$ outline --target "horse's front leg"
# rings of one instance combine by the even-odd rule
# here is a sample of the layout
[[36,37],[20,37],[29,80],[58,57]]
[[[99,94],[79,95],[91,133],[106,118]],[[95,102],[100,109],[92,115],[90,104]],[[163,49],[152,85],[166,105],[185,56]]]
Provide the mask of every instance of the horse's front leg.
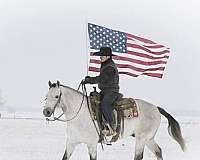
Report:
[[67,143],[64,155],[63,156],[62,160],[69,160],[69,159],[71,156],[75,148],[75,144]]
[[146,138],[143,139],[139,137],[136,137],[135,149],[135,153],[134,160],[142,160],[143,158],[143,154],[145,145],[145,141],[143,140]]
[[97,160],[97,144],[87,144],[89,154],[90,158],[90,160]]

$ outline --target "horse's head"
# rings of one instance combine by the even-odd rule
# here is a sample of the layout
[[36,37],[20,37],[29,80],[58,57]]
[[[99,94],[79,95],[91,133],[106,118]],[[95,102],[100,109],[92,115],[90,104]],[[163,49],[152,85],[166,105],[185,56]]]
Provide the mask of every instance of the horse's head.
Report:
[[44,116],[46,117],[50,117],[54,112],[57,106],[59,105],[61,98],[62,93],[60,87],[60,83],[58,80],[57,83],[53,83],[53,85],[49,80],[49,90],[47,94],[46,101],[43,111]]

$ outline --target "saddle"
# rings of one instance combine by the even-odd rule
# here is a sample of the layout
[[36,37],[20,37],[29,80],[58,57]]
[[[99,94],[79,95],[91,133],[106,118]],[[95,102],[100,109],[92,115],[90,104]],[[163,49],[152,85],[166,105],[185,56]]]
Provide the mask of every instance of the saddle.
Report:
[[[116,121],[114,122],[117,127],[116,128],[116,135],[113,136],[111,140],[111,142],[113,142],[117,141],[120,135],[122,136],[124,131],[124,119],[131,119],[137,117],[138,117],[138,112],[137,105],[134,99],[132,98],[123,98],[123,96],[120,92],[117,99],[114,103],[113,106],[113,119]],[[90,97],[91,107],[94,114],[93,116],[94,118],[97,122],[100,129],[101,129],[102,124],[100,124],[100,122],[98,118],[99,116],[100,97],[100,92],[99,94],[96,90],[96,87],[92,87],[94,88],[94,91],[90,93]]]

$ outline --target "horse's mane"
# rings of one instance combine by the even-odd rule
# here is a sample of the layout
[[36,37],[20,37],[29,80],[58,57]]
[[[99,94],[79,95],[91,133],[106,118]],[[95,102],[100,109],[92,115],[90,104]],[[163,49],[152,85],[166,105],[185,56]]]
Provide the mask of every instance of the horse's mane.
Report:
[[83,93],[78,90],[75,89],[65,85],[61,84],[59,85],[65,88],[69,89],[79,94],[83,95]]
[[[76,93],[83,95],[83,93],[78,90],[75,89],[65,85],[61,84],[59,85],[70,90]],[[55,88],[58,84],[57,83],[53,83],[50,88],[53,88],[51,87]]]

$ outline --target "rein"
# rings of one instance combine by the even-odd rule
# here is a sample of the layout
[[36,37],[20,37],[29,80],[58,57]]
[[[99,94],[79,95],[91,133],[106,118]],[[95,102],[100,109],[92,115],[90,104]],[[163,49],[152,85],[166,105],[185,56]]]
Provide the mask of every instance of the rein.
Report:
[[[97,126],[95,122],[95,121],[91,116],[92,116],[92,112],[90,107],[89,106],[89,102],[87,94],[86,85],[84,83],[80,83],[82,84],[82,89],[84,93],[85,91],[86,96],[87,104],[90,115],[91,118],[94,125],[97,133],[100,139],[101,139],[101,133],[99,132],[100,128],[99,127],[99,131]],[[104,149],[102,142],[103,141],[100,141],[102,149],[103,151]]]

